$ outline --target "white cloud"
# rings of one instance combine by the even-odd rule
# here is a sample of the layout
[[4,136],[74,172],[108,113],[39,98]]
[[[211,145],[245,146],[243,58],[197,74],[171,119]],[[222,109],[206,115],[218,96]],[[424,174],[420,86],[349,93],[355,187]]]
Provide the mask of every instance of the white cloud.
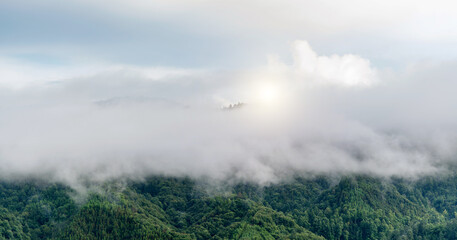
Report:
[[[7,55],[14,55],[24,49],[43,49],[50,52],[58,46],[62,48],[52,54],[67,59],[80,54],[112,62],[149,64],[156,63],[179,66],[211,66],[222,67],[233,66],[244,67],[259,63],[259,56],[265,53],[276,53],[283,57],[288,54],[284,43],[296,39],[307,39],[323,55],[331,57],[331,53],[341,54],[347,52],[370,58],[373,63],[391,67],[404,66],[410,62],[430,58],[436,60],[455,58],[457,51],[452,47],[457,37],[457,33],[455,29],[457,4],[449,0],[427,1],[398,0],[374,1],[350,0],[346,1],[253,0],[243,1],[238,0],[218,1],[203,0],[191,1],[138,0],[130,1],[85,0],[81,1],[67,1],[63,4],[56,0],[28,1],[0,2],[0,9],[19,15],[25,15],[17,27],[12,24],[8,14],[4,14],[7,35],[17,36],[22,39],[18,42],[8,38],[3,42],[6,47],[0,46],[0,51],[4,52],[5,48],[10,49]],[[35,31],[35,25],[43,25],[45,31]],[[349,57],[339,60],[352,61]],[[66,28],[70,24],[75,28]]]
[[328,56],[318,56],[306,41],[296,41],[294,44],[294,62],[295,70],[305,78],[314,80],[318,84],[328,84],[348,86],[369,86],[377,82],[377,74],[375,69],[370,66],[370,61],[359,56],[349,54],[341,56],[336,55]]
[[185,76],[205,72],[203,69],[191,69],[164,67],[142,67],[130,65],[113,64],[105,63],[95,63],[83,65],[43,65],[12,59],[4,58],[0,58],[0,88],[16,89],[36,87],[40,87],[47,84],[68,80],[76,77],[81,78],[86,77],[90,77],[97,74],[116,73],[127,75],[131,74],[134,77],[143,77],[150,80],[159,80]]
[[[221,33],[226,30],[233,30],[237,31],[241,29],[269,31],[285,34],[300,31],[306,34],[315,34],[336,35],[350,33],[368,32],[372,34],[378,33],[387,38],[395,38],[424,41],[449,39],[457,36],[452,28],[457,19],[454,13],[457,9],[457,5],[454,1],[446,0],[431,1],[419,0],[395,0],[373,1],[352,0],[346,1],[311,1],[289,0],[281,1],[275,0],[259,1],[255,0],[247,1],[238,0],[220,1],[203,0],[191,1],[139,0],[126,2],[118,0],[114,1],[100,0],[96,1],[77,1],[79,3],[133,17],[168,19],[180,17],[193,23],[197,22],[212,27],[212,32]],[[221,31],[216,30],[222,26]],[[206,19],[211,19],[210,23]]]
[[[454,93],[448,89],[455,89],[453,82],[448,79],[454,71],[453,64],[443,69],[433,67],[414,69],[410,75],[398,75],[399,79],[372,86],[377,70],[370,66],[368,61],[360,57],[349,55],[327,57],[317,55],[306,42],[296,42],[296,63],[289,65],[271,57],[269,66],[238,72],[203,72],[187,70],[167,70],[154,72],[152,82],[149,68],[116,69],[81,78],[75,77],[43,88],[33,84],[14,90],[4,88],[0,97],[0,142],[0,173],[1,177],[34,176],[46,176],[54,180],[75,184],[82,178],[98,181],[121,177],[138,178],[151,174],[164,174],[178,176],[206,177],[215,180],[252,181],[265,184],[287,178],[294,174],[316,174],[367,173],[383,176],[415,176],[437,172],[455,155],[457,135],[453,134],[457,115],[448,112],[455,108]],[[266,85],[278,89],[273,102],[256,102],[256,91]],[[220,111],[218,99],[236,101],[244,97],[246,106],[232,111]],[[313,83],[309,84],[304,76],[312,76]],[[415,110],[419,104],[424,113]],[[435,113],[433,118],[426,116],[431,112]],[[434,76],[441,80],[438,85]]]
[[[452,27],[457,19],[455,15],[457,5],[454,1],[446,0],[429,1],[421,0],[395,0],[373,1],[352,0],[344,1],[331,1],[269,0],[265,1],[251,0],[247,1],[237,0],[220,1],[202,0],[181,1],[177,0],[136,0],[132,1],[112,0],[99,0],[67,1],[65,5],[58,4],[57,0],[47,0],[38,2],[17,1],[6,4],[18,7],[39,9],[41,7],[80,10],[97,10],[102,15],[118,15],[127,19],[162,20],[203,27],[210,27],[211,32],[218,34],[225,32],[237,32],[246,30],[247,32],[268,31],[289,35],[294,32],[301,32],[309,36],[323,34],[321,37],[344,34],[365,33],[384,36],[386,38],[397,38],[422,41],[450,39],[455,39],[456,35]],[[195,27],[193,31],[208,31],[208,28],[202,29]]]

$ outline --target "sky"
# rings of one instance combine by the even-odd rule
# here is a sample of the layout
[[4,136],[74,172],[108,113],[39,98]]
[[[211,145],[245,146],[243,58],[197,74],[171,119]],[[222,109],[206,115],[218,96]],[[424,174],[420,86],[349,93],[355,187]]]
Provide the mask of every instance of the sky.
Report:
[[[82,179],[98,181],[114,178],[140,178],[152,174],[216,179],[222,181],[251,181],[263,184],[278,182],[296,175],[367,173],[385,177],[396,176],[414,177],[445,171],[447,164],[453,164],[456,148],[457,99],[454,94],[457,59],[457,3],[445,0],[429,1],[396,0],[370,1],[227,0],[223,1],[197,0],[133,0],[78,0],[61,1],[53,0],[6,0],[0,3],[0,175],[9,178],[38,176],[75,185]],[[240,109],[229,107],[242,102]]]
[[120,64],[150,66],[170,66],[188,68],[241,68],[260,65],[268,53],[278,55],[289,61],[290,43],[296,40],[306,40],[319,52],[326,55],[351,53],[363,56],[382,67],[404,66],[408,62],[452,59],[457,53],[452,47],[457,35],[455,28],[457,4],[447,0],[433,1],[363,1],[359,0],[341,1],[299,1],[295,0],[277,1],[240,1],[236,0],[222,1],[199,0],[173,1],[156,0],[114,1],[99,0],[67,1],[63,3],[53,0],[23,1],[7,1],[0,2],[1,45],[0,52],[3,59],[29,64],[68,66],[99,64]]

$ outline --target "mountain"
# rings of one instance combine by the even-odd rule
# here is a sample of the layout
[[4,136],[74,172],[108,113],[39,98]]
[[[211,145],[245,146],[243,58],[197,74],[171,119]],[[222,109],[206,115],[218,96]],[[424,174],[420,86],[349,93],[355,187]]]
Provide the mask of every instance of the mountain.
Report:
[[351,175],[335,178],[324,176],[309,178],[298,177],[284,183],[267,186],[243,183],[226,187],[212,188],[205,184],[188,178],[152,177],[142,182],[115,181],[93,186],[83,193],[64,185],[33,180],[21,181],[1,181],[0,186],[0,239],[7,239],[457,239],[457,175],[428,176],[415,180],[397,178],[383,179],[362,175]]

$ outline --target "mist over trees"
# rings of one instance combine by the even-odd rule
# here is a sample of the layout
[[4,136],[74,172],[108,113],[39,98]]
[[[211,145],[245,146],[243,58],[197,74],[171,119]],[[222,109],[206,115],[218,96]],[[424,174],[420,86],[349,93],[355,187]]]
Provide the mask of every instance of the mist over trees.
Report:
[[[414,67],[408,73],[388,74],[372,66],[369,60],[352,54],[326,56],[317,54],[306,41],[295,41],[293,46],[294,63],[289,65],[275,58],[260,68],[228,72],[218,71],[196,71],[177,69],[154,69],[125,67],[96,74],[50,82],[41,82],[16,89],[3,88],[0,97],[0,112],[3,116],[0,127],[0,172],[2,178],[45,176],[50,180],[78,187],[84,178],[97,182],[118,178],[140,178],[158,174],[199,178],[211,178],[216,181],[239,180],[265,184],[280,182],[295,174],[372,174],[383,177],[398,176],[413,178],[445,171],[457,152],[454,123],[457,119],[453,97],[454,82],[448,77],[432,78],[436,74],[447,71],[451,66]],[[236,111],[223,111],[220,106],[236,106]]]
[[258,185],[241,183],[227,188],[209,191],[208,186],[188,178],[152,177],[142,182],[114,182],[106,183],[91,191],[82,199],[70,188],[57,184],[30,182],[1,182],[0,187],[0,237],[8,239],[317,239],[455,239],[457,226],[456,188],[457,180],[456,176],[438,177],[429,177],[414,181],[395,178],[388,180],[359,175],[342,177],[339,181],[323,176],[311,179],[297,178],[285,183],[262,187]]
[[448,0],[316,1],[280,0],[195,0],[191,1],[173,0],[0,0],[0,239],[215,239],[327,239],[331,240],[402,239],[457,239],[457,96],[457,47],[457,3]]

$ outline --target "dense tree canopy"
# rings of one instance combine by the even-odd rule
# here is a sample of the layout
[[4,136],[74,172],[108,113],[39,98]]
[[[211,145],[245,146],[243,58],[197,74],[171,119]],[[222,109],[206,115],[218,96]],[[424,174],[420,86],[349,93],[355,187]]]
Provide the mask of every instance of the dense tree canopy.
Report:
[[457,239],[457,176],[426,177],[415,181],[400,179],[381,179],[365,176],[345,176],[338,180],[320,177],[310,179],[298,178],[285,183],[262,187],[246,183],[239,184],[216,191],[208,191],[208,187],[187,178],[152,177],[142,182],[113,182],[102,184],[81,199],[80,194],[65,186],[34,181],[0,183],[0,239],[7,239]]

